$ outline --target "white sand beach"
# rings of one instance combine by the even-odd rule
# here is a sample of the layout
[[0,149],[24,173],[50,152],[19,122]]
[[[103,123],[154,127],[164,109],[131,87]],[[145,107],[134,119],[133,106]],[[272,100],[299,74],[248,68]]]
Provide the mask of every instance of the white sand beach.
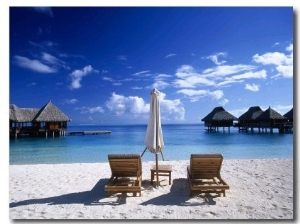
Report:
[[230,190],[226,191],[226,197],[209,194],[203,194],[190,197],[188,183],[186,178],[187,174],[186,167],[190,161],[159,161],[160,164],[172,164],[172,185],[168,185],[168,177],[160,177],[161,186],[157,188],[150,184],[150,165],[155,162],[143,162],[143,185],[142,196],[135,197],[130,194],[116,194],[109,197],[103,187],[110,176],[110,168],[108,163],[59,164],[51,165],[9,165],[9,219],[128,219],[140,219],[144,220],[157,219],[275,219],[293,219],[294,214],[293,207],[294,200],[293,189],[293,159],[264,159],[242,160],[224,160],[221,170],[221,177],[230,185]]

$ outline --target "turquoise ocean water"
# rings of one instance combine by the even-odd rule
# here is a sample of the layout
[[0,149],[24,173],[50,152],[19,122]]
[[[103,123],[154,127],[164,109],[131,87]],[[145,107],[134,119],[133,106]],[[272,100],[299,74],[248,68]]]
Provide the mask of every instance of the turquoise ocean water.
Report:
[[[111,134],[95,135],[73,136],[38,138],[29,138],[11,139],[9,142],[9,154],[10,164],[46,164],[107,162],[107,155],[111,153],[135,153],[142,154],[145,148],[144,141],[147,125],[125,125],[123,126],[69,126],[67,131],[110,130]],[[269,133],[247,132],[239,132],[237,128],[231,127],[230,132],[226,129],[211,133],[207,133],[203,124],[191,125],[162,125],[165,146],[163,152],[164,160],[189,160],[191,153],[222,153],[225,159],[244,159],[287,158],[293,158],[293,134],[288,133],[280,134],[275,131],[273,134]],[[142,157],[142,161],[153,161],[155,157],[148,149]],[[158,160],[162,160],[161,155]]]

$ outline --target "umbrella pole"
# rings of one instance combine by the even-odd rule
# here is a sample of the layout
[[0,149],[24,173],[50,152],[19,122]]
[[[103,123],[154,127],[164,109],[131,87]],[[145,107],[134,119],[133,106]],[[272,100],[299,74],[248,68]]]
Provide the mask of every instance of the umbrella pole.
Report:
[[147,147],[146,147],[141,156],[141,158],[147,149]]
[[155,156],[156,154],[156,176],[157,174],[156,179],[157,179],[156,182],[156,187],[160,186],[159,185],[159,181],[158,168],[158,155],[156,152]]
[[164,157],[162,151],[161,152],[161,153],[163,161],[164,161]]

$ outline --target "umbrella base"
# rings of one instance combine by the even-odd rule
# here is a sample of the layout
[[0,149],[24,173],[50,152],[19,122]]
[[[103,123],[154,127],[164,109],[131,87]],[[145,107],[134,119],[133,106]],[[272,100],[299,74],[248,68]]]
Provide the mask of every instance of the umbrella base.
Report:
[[[165,176],[169,177],[169,185],[171,185],[171,177],[172,169],[172,165],[158,165],[158,171],[157,173],[156,170],[156,165],[154,165],[156,164],[152,165],[150,170],[151,172],[151,184],[153,184],[153,182],[155,175],[157,175],[158,172],[158,177],[159,176]],[[159,184],[160,183],[156,184],[159,185]]]

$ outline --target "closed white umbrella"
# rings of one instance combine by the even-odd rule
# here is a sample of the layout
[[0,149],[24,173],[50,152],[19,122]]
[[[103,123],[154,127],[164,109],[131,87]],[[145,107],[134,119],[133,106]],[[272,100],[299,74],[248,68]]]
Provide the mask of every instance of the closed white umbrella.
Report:
[[145,139],[146,149],[148,149],[153,153],[155,153],[156,161],[156,169],[157,179],[156,183],[157,187],[159,185],[158,166],[158,153],[162,153],[162,151],[164,147],[163,135],[161,125],[160,107],[159,96],[159,91],[155,88],[154,88],[151,93],[150,113],[149,118]]

